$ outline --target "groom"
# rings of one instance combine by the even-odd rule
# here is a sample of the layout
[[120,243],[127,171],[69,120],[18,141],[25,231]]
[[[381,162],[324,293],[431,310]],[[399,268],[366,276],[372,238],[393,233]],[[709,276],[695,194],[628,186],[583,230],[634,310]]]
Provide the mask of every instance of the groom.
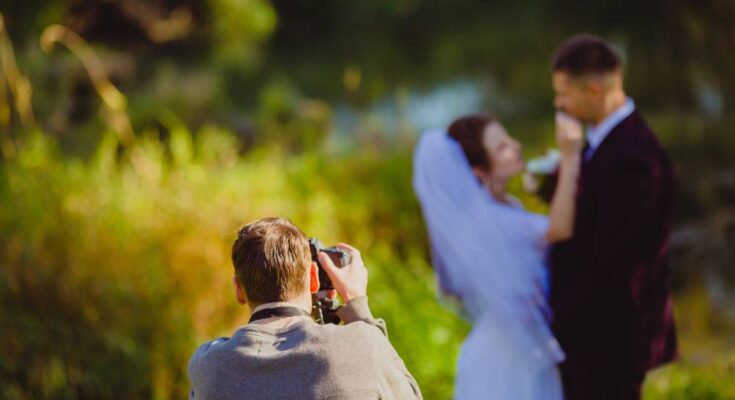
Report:
[[552,328],[568,359],[560,366],[566,400],[589,399],[639,399],[646,371],[677,358],[669,279],[668,245],[674,184],[670,162],[656,137],[623,89],[623,75],[620,57],[607,43],[598,37],[584,35],[571,38],[560,46],[553,59],[554,107],[577,118],[587,126],[587,145],[584,150],[576,203],[576,220],[573,237],[552,247],[550,252],[551,296],[550,302],[554,313]]

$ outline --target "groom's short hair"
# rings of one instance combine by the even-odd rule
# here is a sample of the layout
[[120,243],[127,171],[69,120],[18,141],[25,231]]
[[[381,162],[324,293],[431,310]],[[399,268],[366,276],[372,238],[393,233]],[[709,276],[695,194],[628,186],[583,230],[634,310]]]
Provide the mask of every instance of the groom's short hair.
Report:
[[556,72],[563,72],[576,77],[593,74],[600,74],[612,72],[619,69],[622,63],[621,58],[613,48],[606,41],[599,37],[592,35],[585,34],[574,36],[563,43],[555,52],[552,63],[552,69]]

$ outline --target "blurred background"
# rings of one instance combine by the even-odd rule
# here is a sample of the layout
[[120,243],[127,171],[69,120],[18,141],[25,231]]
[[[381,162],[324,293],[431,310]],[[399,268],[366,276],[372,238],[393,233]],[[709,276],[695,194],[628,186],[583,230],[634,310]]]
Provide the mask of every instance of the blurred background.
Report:
[[[493,112],[523,144],[526,158],[540,155],[554,142],[549,64],[554,48],[573,33],[594,33],[611,40],[625,56],[627,89],[671,155],[679,178],[672,255],[677,324],[681,339],[682,361],[651,373],[645,387],[645,399],[735,399],[735,49],[735,2],[728,0],[665,0],[527,1],[437,0],[310,1],[302,0],[3,0],[0,5],[0,343],[0,399],[167,399],[188,397],[187,360],[199,342],[228,334],[247,321],[247,310],[237,307],[230,289],[230,247],[241,224],[263,216],[285,216],[328,245],[342,240],[361,248],[371,269],[369,293],[374,314],[387,319],[392,341],[429,399],[451,399],[457,349],[470,327],[438,298],[429,260],[425,228],[410,185],[412,148],[421,130],[445,126],[464,112]],[[533,210],[544,211],[543,203],[522,193],[518,181],[511,188]]]

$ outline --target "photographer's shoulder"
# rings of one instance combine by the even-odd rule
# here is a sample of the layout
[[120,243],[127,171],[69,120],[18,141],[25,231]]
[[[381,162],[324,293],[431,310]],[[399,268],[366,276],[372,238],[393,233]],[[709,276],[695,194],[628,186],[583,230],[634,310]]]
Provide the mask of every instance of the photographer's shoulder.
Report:
[[228,348],[231,342],[229,337],[220,337],[201,344],[195,351],[189,359],[188,369],[190,375],[196,375],[201,368],[207,368],[212,361],[218,359],[217,355]]

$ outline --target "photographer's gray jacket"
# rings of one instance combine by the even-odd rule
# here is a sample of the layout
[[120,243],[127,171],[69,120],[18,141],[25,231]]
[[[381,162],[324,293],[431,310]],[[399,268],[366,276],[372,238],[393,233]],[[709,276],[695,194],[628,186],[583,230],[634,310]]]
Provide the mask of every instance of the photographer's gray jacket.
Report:
[[337,312],[346,325],[320,325],[307,318],[281,329],[265,325],[249,324],[238,329],[231,338],[220,338],[204,344],[197,349],[189,362],[189,376],[191,384],[190,399],[208,400],[253,399],[395,399],[406,400],[422,398],[417,384],[388,340],[384,320],[372,318],[366,297],[354,298]]

